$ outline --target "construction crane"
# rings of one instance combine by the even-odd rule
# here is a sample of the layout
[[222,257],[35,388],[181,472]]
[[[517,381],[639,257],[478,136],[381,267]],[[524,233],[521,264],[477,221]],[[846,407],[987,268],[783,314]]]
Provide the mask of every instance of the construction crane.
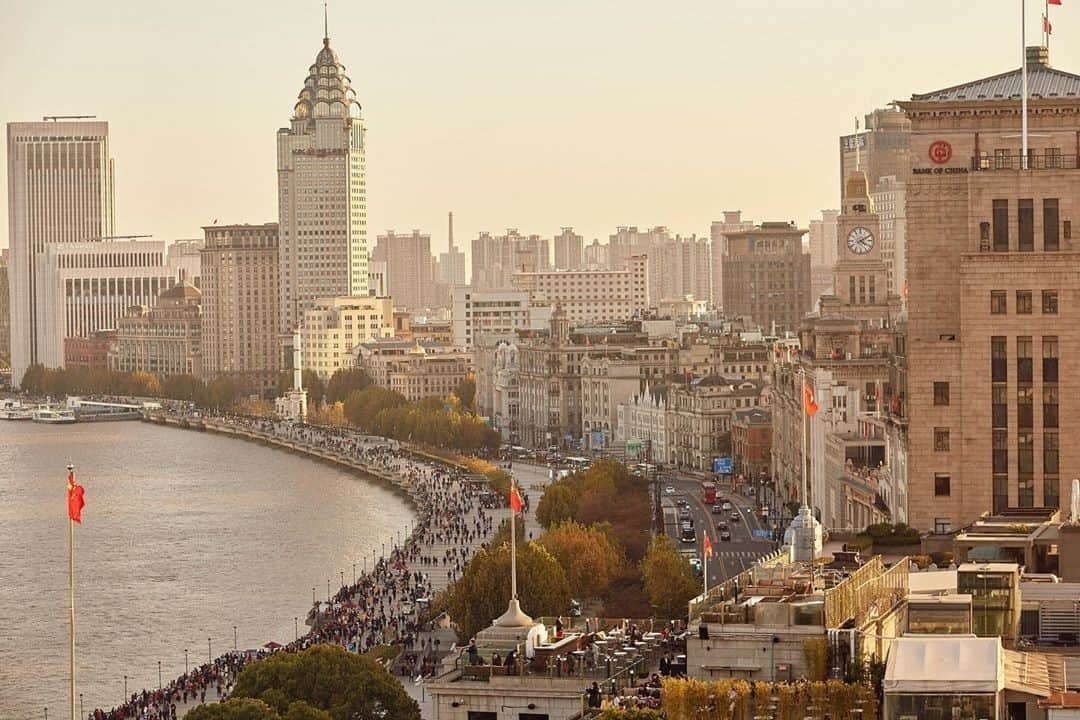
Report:
[[53,116],[43,116],[43,121],[72,120],[91,119],[95,119],[97,115],[55,115]]

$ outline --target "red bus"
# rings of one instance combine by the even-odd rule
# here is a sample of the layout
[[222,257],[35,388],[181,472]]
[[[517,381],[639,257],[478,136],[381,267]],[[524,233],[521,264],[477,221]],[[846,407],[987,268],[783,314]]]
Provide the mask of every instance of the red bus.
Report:
[[704,504],[711,505],[715,503],[716,499],[716,486],[714,482],[708,481],[702,482],[703,500]]

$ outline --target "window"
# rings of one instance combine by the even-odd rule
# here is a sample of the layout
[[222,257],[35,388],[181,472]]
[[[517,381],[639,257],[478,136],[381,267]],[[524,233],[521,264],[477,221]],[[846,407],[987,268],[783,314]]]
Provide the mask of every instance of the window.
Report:
[[[1011,168],[1011,150],[1007,148],[998,148],[994,150],[994,165],[995,169],[1007,169]],[[1003,203],[1007,201],[999,201]]]
[[1016,291],[1016,314],[1032,314],[1032,295],[1031,291]]
[[1056,508],[1060,506],[1060,481],[1058,477],[1052,477],[1046,476],[1043,481],[1043,507]]
[[1059,444],[1060,440],[1058,432],[1047,432],[1044,434],[1043,451],[1043,469],[1045,473],[1056,475],[1059,471]]
[[1043,390],[1043,428],[1059,428],[1059,389],[1057,385],[1044,385]]
[[1008,390],[1007,385],[1003,384],[996,384],[992,386],[992,427],[997,428],[1008,428]]
[[1058,292],[1051,290],[1042,290],[1042,314],[1058,314]]
[[1022,508],[1029,508],[1034,506],[1034,479],[1033,475],[1021,473],[1018,477],[1018,490],[1017,505]]
[[949,382],[933,382],[934,401],[934,405],[939,406],[948,406],[950,402]]
[[949,518],[935,518],[934,523],[934,532],[937,534],[948,534],[951,530],[951,523]]
[[950,451],[950,436],[948,428],[934,428],[934,447],[935,451],[940,452]]
[[989,250],[990,230],[990,223],[984,221],[980,223],[980,250]]
[[1062,161],[1061,148],[1057,147],[1052,147],[1044,149],[1044,163],[1046,168],[1062,168]]
[[1030,432],[1023,432],[1018,435],[1018,458],[1017,467],[1020,474],[1026,474],[1030,475],[1034,469],[1034,435]]
[[992,509],[994,514],[998,514],[1008,508],[1008,476],[1006,472],[1002,474],[994,474],[992,480],[993,488]]
[[935,495],[939,497],[946,496],[950,496],[951,492],[951,479],[950,475],[941,473],[935,473],[934,481]]
[[1062,234],[1065,239],[1071,239],[1071,220],[1066,220],[1062,222]]
[[1058,383],[1058,340],[1057,336],[1045,336],[1042,338],[1043,350],[1043,363],[1042,374],[1044,383]]
[[1008,434],[1007,430],[998,430],[996,429],[992,431],[992,468],[994,473],[1008,473]]
[[995,291],[990,292],[990,310],[991,314],[1007,314],[1007,295],[1006,291]]
[[1029,336],[1021,336],[1017,338],[1017,378],[1019,383],[1028,383],[1032,382],[1033,369],[1032,350],[1032,338]]
[[1022,199],[1018,201],[1018,249],[1022,252],[1030,252],[1034,251],[1034,208],[1032,199]]
[[1033,427],[1033,391],[1031,385],[1020,385],[1017,389],[1017,424],[1019,429],[1029,429]]
[[1060,250],[1059,225],[1059,199],[1044,199],[1043,204],[1043,235],[1044,251],[1056,251]]
[[998,383],[1007,381],[1007,339],[1003,336],[992,336],[991,343],[992,382]]
[[993,250],[996,252],[1007,252],[1009,248],[1008,223],[1008,200],[993,200],[992,205],[992,214]]

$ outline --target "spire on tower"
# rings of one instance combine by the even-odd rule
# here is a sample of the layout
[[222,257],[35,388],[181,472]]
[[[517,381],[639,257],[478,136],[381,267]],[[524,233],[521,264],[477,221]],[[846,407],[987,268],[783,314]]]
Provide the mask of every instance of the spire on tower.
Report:
[[453,223],[453,213],[451,210],[448,214],[449,225],[448,229],[449,243],[449,249],[452,251],[454,248]]
[[324,43],[328,44],[329,40],[328,31],[328,15],[327,2],[324,2]]

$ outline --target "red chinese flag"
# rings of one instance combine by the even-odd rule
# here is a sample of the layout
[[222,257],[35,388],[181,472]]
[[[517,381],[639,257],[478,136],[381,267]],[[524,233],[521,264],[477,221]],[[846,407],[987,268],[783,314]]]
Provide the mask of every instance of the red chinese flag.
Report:
[[804,383],[803,396],[803,403],[805,412],[809,417],[813,417],[819,409],[819,405],[817,403],[812,389],[809,384]]
[[81,511],[85,505],[84,494],[84,488],[75,482],[73,472],[69,472],[67,488],[68,494],[68,511],[70,520],[81,524]]
[[1048,0],[1048,4],[1055,5],[1062,5],[1062,0]]
[[510,494],[510,507],[514,513],[521,513],[523,509],[523,504],[522,499],[517,489],[516,484],[512,484]]
[[707,558],[711,558],[713,555],[713,550],[711,540],[706,530],[703,532],[704,538],[704,554]]

